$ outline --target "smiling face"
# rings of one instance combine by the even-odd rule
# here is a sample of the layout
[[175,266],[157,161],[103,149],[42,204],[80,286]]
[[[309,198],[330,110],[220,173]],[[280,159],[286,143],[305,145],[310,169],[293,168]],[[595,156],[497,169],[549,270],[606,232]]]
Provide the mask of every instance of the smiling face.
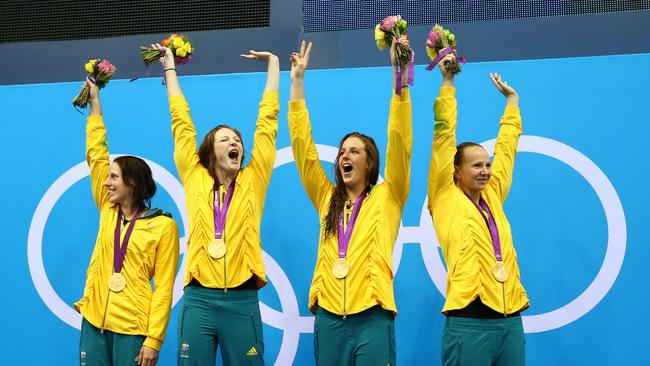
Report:
[[486,187],[491,175],[491,163],[489,155],[483,147],[479,146],[468,146],[463,149],[462,154],[462,158],[460,164],[455,166],[454,176],[459,187],[466,193],[471,196],[478,194]]
[[133,189],[126,184],[125,183],[122,176],[122,170],[119,164],[115,162],[110,164],[108,176],[104,183],[108,190],[108,199],[110,203],[123,205],[131,201],[133,193]]
[[224,172],[229,172],[233,173],[238,171],[241,167],[243,156],[243,145],[240,136],[234,131],[229,128],[222,128],[214,132],[213,138],[214,140],[213,149],[216,165],[216,169],[220,170]]

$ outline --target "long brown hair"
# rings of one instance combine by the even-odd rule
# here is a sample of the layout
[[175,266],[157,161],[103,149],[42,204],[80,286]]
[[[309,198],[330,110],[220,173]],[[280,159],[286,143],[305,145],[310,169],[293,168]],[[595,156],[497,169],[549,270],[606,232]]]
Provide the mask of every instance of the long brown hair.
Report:
[[358,132],[352,132],[347,134],[341,139],[334,167],[336,184],[329,203],[329,210],[324,220],[325,228],[325,238],[330,237],[337,233],[338,221],[346,201],[348,199],[339,165],[339,160],[343,143],[350,137],[356,137],[363,141],[367,155],[367,159],[369,167],[367,185],[376,185],[378,179],[380,162],[379,151],[373,138]]
[[223,124],[215,127],[206,134],[198,150],[199,160],[201,164],[207,169],[210,175],[214,180],[214,187],[217,187],[220,183],[216,173],[217,161],[214,151],[215,133],[221,129],[227,128],[234,132],[240,139],[242,146],[242,152],[240,169],[243,164],[245,156],[244,152],[245,152],[243,140],[240,132],[236,128]]

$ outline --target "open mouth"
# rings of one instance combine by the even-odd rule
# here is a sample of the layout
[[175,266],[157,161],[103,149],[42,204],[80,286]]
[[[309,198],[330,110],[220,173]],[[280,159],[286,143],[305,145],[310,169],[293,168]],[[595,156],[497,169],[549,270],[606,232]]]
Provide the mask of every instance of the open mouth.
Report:
[[349,173],[353,170],[353,166],[349,163],[344,163],[342,166],[342,167],[344,174],[348,174]]
[[239,156],[239,151],[237,149],[233,149],[228,152],[228,157],[233,160],[238,158]]

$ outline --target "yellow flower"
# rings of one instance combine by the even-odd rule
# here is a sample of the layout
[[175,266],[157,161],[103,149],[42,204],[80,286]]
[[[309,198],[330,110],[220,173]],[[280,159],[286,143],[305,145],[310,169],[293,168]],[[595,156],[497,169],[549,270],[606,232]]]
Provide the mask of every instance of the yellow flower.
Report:
[[433,48],[425,47],[426,51],[428,55],[432,61],[435,60],[438,55],[438,52]]
[[185,47],[179,47],[181,48],[176,48],[175,53],[176,56],[181,57],[185,57],[187,55],[187,51]]
[[184,44],[183,38],[177,37],[173,39],[172,44],[176,49],[182,48]]
[[93,73],[94,69],[94,64],[90,62],[89,62],[84,65],[85,69],[89,74]]
[[389,46],[387,42],[385,40],[385,33],[381,28],[381,24],[378,24],[375,28],[375,32],[374,34],[376,43],[379,50],[382,50]]
[[187,42],[186,41],[183,47],[186,51],[188,54],[192,52],[192,47],[191,43]]

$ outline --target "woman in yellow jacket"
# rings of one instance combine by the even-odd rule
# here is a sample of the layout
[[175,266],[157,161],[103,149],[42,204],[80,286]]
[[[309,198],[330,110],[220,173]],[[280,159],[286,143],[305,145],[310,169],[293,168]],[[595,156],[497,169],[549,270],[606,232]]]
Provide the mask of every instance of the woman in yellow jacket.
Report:
[[196,131],[178,81],[171,51],[156,45],[152,45],[166,52],[162,60],[172,119],[172,131],[175,145],[174,156],[177,169],[186,194],[189,223],[188,255],[185,282],[184,305],[179,318],[179,338],[178,365],[214,365],[216,361],[216,348],[220,347],[224,365],[260,365],[264,363],[263,356],[264,349],[261,318],[257,291],[266,284],[265,270],[262,258],[260,227],[266,192],[270,181],[276,154],[277,117],[278,111],[279,62],[276,56],[268,52],[252,52],[241,57],[266,61],[268,69],[267,82],[260,106],[250,163],[243,169],[244,149],[240,132],[231,126],[219,125],[208,132],[197,151]]
[[495,365],[512,366],[523,365],[525,361],[523,328],[520,313],[528,307],[528,299],[521,282],[510,226],[503,210],[503,205],[510,189],[518,140],[521,133],[521,119],[518,105],[519,95],[497,74],[489,74],[495,86],[506,98],[506,105],[495,147],[493,162],[486,151],[480,144],[466,142],[456,146],[457,103],[455,98],[454,75],[446,70],[446,62],[455,58],[451,54],[439,63],[443,78],[440,94],[434,105],[435,120],[434,137],[428,182],[429,208],[448,271],[446,300],[443,311],[447,318],[442,341],[442,353],[443,365]]
[[[100,226],[87,274],[83,297],[74,305],[83,317],[80,346],[80,365],[137,365],[151,366],[156,364],[169,320],[173,294],[173,288],[179,257],[179,238],[176,223],[167,212],[149,207],[156,188],[150,168],[142,159],[131,156],[121,156],[109,164],[109,154],[98,89],[90,79],[87,83],[90,88],[90,114],[87,120],[86,133],[87,155],[93,196],[100,213]],[[154,289],[150,282],[153,277]]]
[[317,260],[309,296],[309,308],[315,315],[314,343],[317,365],[395,365],[394,317],[397,313],[393,288],[392,255],[399,228],[402,211],[408,195],[412,141],[411,120],[411,105],[406,80],[402,84],[401,96],[393,95],[390,108],[386,157],[385,182],[377,184],[379,169],[379,152],[372,138],[357,132],[347,134],[341,141],[335,164],[336,183],[329,181],[320,162],[312,136],[309,117],[304,98],[303,76],[308,64],[311,47],[303,42],[300,53],[292,56],[291,77],[292,81],[288,117],[293,154],[306,192],[318,212],[321,225]]

